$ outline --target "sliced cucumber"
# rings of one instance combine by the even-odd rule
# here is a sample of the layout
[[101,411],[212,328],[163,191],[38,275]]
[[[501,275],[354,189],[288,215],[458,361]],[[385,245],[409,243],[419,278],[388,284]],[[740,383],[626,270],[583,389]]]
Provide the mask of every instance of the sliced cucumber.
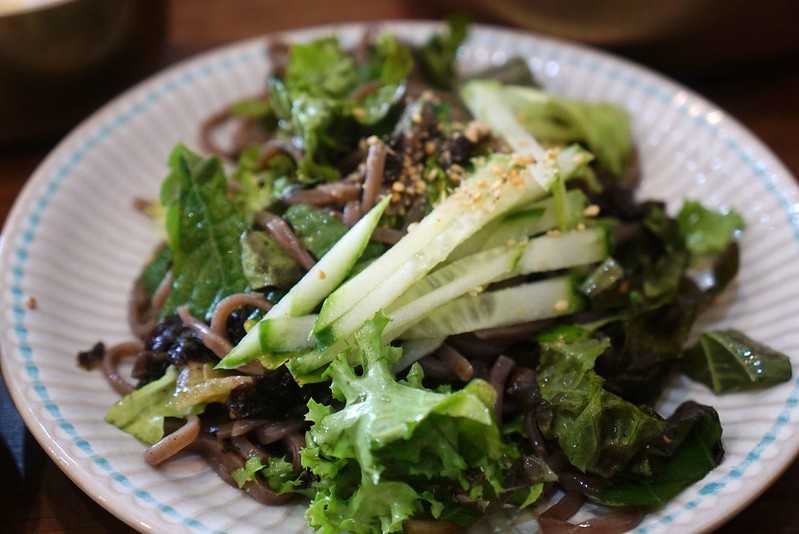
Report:
[[420,359],[430,354],[439,348],[445,340],[445,338],[428,338],[424,339],[419,339],[409,340],[402,343],[402,347],[403,353],[401,358],[392,368],[393,372],[397,373],[407,368]]
[[402,339],[438,338],[483,329],[560,316],[573,313],[581,309],[583,299],[573,290],[571,277],[565,276],[485,293],[475,296],[463,296],[437,309],[420,322],[401,335]]
[[350,229],[311,269],[278,303],[265,317],[296,316],[303,315],[311,312],[343,281],[362,254],[390,201],[390,196],[386,196]]
[[508,278],[519,275],[557,270],[600,262],[609,255],[606,232],[603,228],[588,228],[590,229],[570,231],[556,236],[546,235],[530,240],[523,254],[514,271],[508,274]]
[[422,319],[433,310],[473,290],[513,273],[522,254],[527,248],[527,243],[520,243],[514,246],[497,247],[468,257],[453,263],[425,277],[413,286],[388,308],[386,312],[391,321],[384,331],[384,338],[391,340],[410,326]]
[[269,353],[276,352],[292,352],[307,349],[313,347],[312,329],[317,315],[306,315],[298,317],[283,317],[267,318],[260,323],[260,341],[261,351]]
[[508,142],[515,152],[532,156],[538,160],[544,159],[545,151],[538,142],[517,119],[514,112],[503,97],[503,87],[499,82],[487,80],[474,80],[466,84],[461,91],[461,96],[474,117],[490,126],[494,132],[500,134]]
[[331,248],[280,301],[277,305],[272,308],[260,322],[255,325],[231,352],[217,364],[217,368],[230,369],[243,365],[269,350],[262,345],[264,321],[275,318],[301,316],[310,312],[340,284],[360,257],[390,200],[388,195],[376,205]]
[[524,167],[513,164],[509,156],[494,155],[449,197],[440,204],[411,231],[388,251],[360,273],[348,281],[326,299],[314,330],[319,342],[324,345],[331,343],[336,338],[349,335],[361,324],[393,301],[409,287],[447,257],[454,248],[492,220],[517,206],[539,198],[544,195],[557,174],[554,165],[542,162]]
[[[529,204],[511,212],[488,225],[458,247],[451,254],[447,261],[454,261],[487,249],[504,245],[511,241],[520,241],[555,228],[557,224],[554,198],[547,199]],[[580,190],[568,190],[565,196],[565,202],[570,213],[582,213],[586,206],[587,202],[586,196]]]

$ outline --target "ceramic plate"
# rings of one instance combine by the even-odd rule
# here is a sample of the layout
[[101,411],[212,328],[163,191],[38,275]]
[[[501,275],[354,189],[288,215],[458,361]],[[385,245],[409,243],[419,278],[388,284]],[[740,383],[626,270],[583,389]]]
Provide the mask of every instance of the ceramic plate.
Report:
[[[18,409],[43,448],[83,490],[123,520],[143,532],[299,532],[304,530],[303,507],[266,508],[226,485],[197,458],[186,456],[155,471],[142,462],[143,445],[103,422],[103,415],[116,398],[99,373],[88,373],[75,366],[75,353],[100,339],[110,344],[130,337],[126,324],[126,300],[131,283],[159,238],[149,222],[132,210],[132,199],[156,195],[170,149],[178,140],[196,146],[199,121],[231,101],[260,91],[268,69],[262,38],[216,50],[170,69],[116,99],[70,134],[37,170],[19,198],[4,228],[0,267],[2,370]],[[644,173],[640,196],[665,199],[673,210],[688,196],[716,207],[737,207],[749,224],[742,243],[742,266],[737,285],[725,294],[707,321],[717,326],[735,326],[799,359],[799,332],[794,323],[799,312],[799,193],[792,176],[760,142],[721,110],[682,87],[635,65],[591,50],[524,33],[477,26],[459,56],[464,67],[474,68],[498,63],[515,54],[526,58],[538,79],[552,92],[577,98],[615,102],[630,111]],[[799,380],[759,393],[715,397],[703,387],[678,379],[662,401],[666,414],[688,397],[717,407],[723,423],[726,458],[720,467],[643,522],[636,533],[699,532],[713,528],[746,505],[782,472],[799,449]],[[346,44],[358,41],[363,25],[343,25],[286,33],[288,40],[303,40],[326,34],[337,34]],[[428,23],[387,23],[386,28],[412,41],[422,41],[436,26]],[[501,520],[494,528],[521,529]],[[38,301],[35,311],[25,306],[30,296]]]

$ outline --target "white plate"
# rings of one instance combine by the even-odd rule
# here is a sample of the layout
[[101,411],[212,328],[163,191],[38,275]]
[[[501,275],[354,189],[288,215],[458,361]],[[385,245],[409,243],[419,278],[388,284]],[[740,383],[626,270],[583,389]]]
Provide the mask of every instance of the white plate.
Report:
[[[178,140],[196,146],[199,121],[232,100],[261,91],[268,67],[260,39],[223,48],[172,68],[116,99],[70,134],[34,173],[6,223],[0,261],[1,341],[3,373],[18,408],[39,443],[68,475],[94,499],[134,527],[145,532],[298,532],[304,530],[303,507],[265,508],[225,484],[196,458],[184,458],[156,471],[142,462],[142,445],[102,421],[106,410],[116,399],[99,373],[88,373],[76,367],[74,354],[99,339],[112,343],[129,337],[124,314],[129,286],[158,239],[149,223],[131,209],[134,196],[155,196],[164,173],[167,154]],[[672,210],[686,197],[698,198],[712,206],[737,206],[749,224],[742,245],[742,266],[737,286],[722,298],[709,320],[717,325],[735,326],[789,354],[799,357],[799,332],[793,322],[799,315],[799,193],[791,175],[759,141],[719,109],[687,90],[640,67],[591,50],[524,33],[477,26],[459,58],[469,68],[498,63],[513,55],[522,55],[547,88],[561,95],[619,103],[631,112],[645,177],[640,195],[667,200]],[[797,416],[799,380],[759,393],[714,397],[704,387],[678,380],[662,404],[668,414],[682,399],[692,398],[718,408],[724,425],[725,461],[720,467],[643,522],[636,532],[699,532],[717,526],[756,497],[790,463],[799,448]],[[333,32],[351,44],[361,35],[362,25],[345,25],[287,33],[285,38],[301,40]],[[427,23],[388,23],[386,28],[415,41],[423,40],[435,26]],[[39,302],[35,311],[25,307],[29,295]]]

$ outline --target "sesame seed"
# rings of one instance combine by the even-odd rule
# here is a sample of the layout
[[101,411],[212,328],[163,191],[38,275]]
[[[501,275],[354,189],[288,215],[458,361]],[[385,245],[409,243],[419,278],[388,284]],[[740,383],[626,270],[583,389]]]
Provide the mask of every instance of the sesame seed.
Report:
[[584,209],[583,214],[588,217],[595,217],[600,214],[600,209],[598,205],[594,204],[590,205]]
[[556,302],[554,306],[554,310],[557,312],[564,312],[569,309],[569,305],[567,301],[563,299],[561,299]]
[[585,224],[581,223],[578,223],[576,226],[576,230],[579,231],[584,231],[586,228]]
[[324,280],[326,277],[327,276],[325,272],[321,270],[320,270],[318,275],[320,279],[320,280]]
[[559,237],[561,234],[560,230],[556,229],[552,229],[547,232],[546,233],[547,236],[554,237]]
[[401,182],[397,181],[392,184],[392,190],[398,193],[402,193],[405,189],[405,184]]

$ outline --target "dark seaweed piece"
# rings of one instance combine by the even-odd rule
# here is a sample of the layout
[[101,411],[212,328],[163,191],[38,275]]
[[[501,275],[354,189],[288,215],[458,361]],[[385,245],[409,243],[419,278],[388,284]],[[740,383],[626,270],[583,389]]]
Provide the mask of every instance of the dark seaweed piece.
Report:
[[131,374],[134,379],[138,380],[136,387],[139,388],[162,377],[166,371],[170,364],[168,356],[166,352],[143,351],[136,358]]
[[299,386],[285,367],[256,378],[253,384],[239,386],[232,391],[226,403],[230,419],[259,418],[282,420],[304,416],[308,400],[313,398],[318,402],[330,404],[331,400],[329,385],[325,383],[317,385]]
[[106,351],[105,346],[102,342],[97,342],[92,348],[86,351],[80,351],[77,355],[77,362],[79,366],[86,370],[91,370],[97,367],[104,357]]

